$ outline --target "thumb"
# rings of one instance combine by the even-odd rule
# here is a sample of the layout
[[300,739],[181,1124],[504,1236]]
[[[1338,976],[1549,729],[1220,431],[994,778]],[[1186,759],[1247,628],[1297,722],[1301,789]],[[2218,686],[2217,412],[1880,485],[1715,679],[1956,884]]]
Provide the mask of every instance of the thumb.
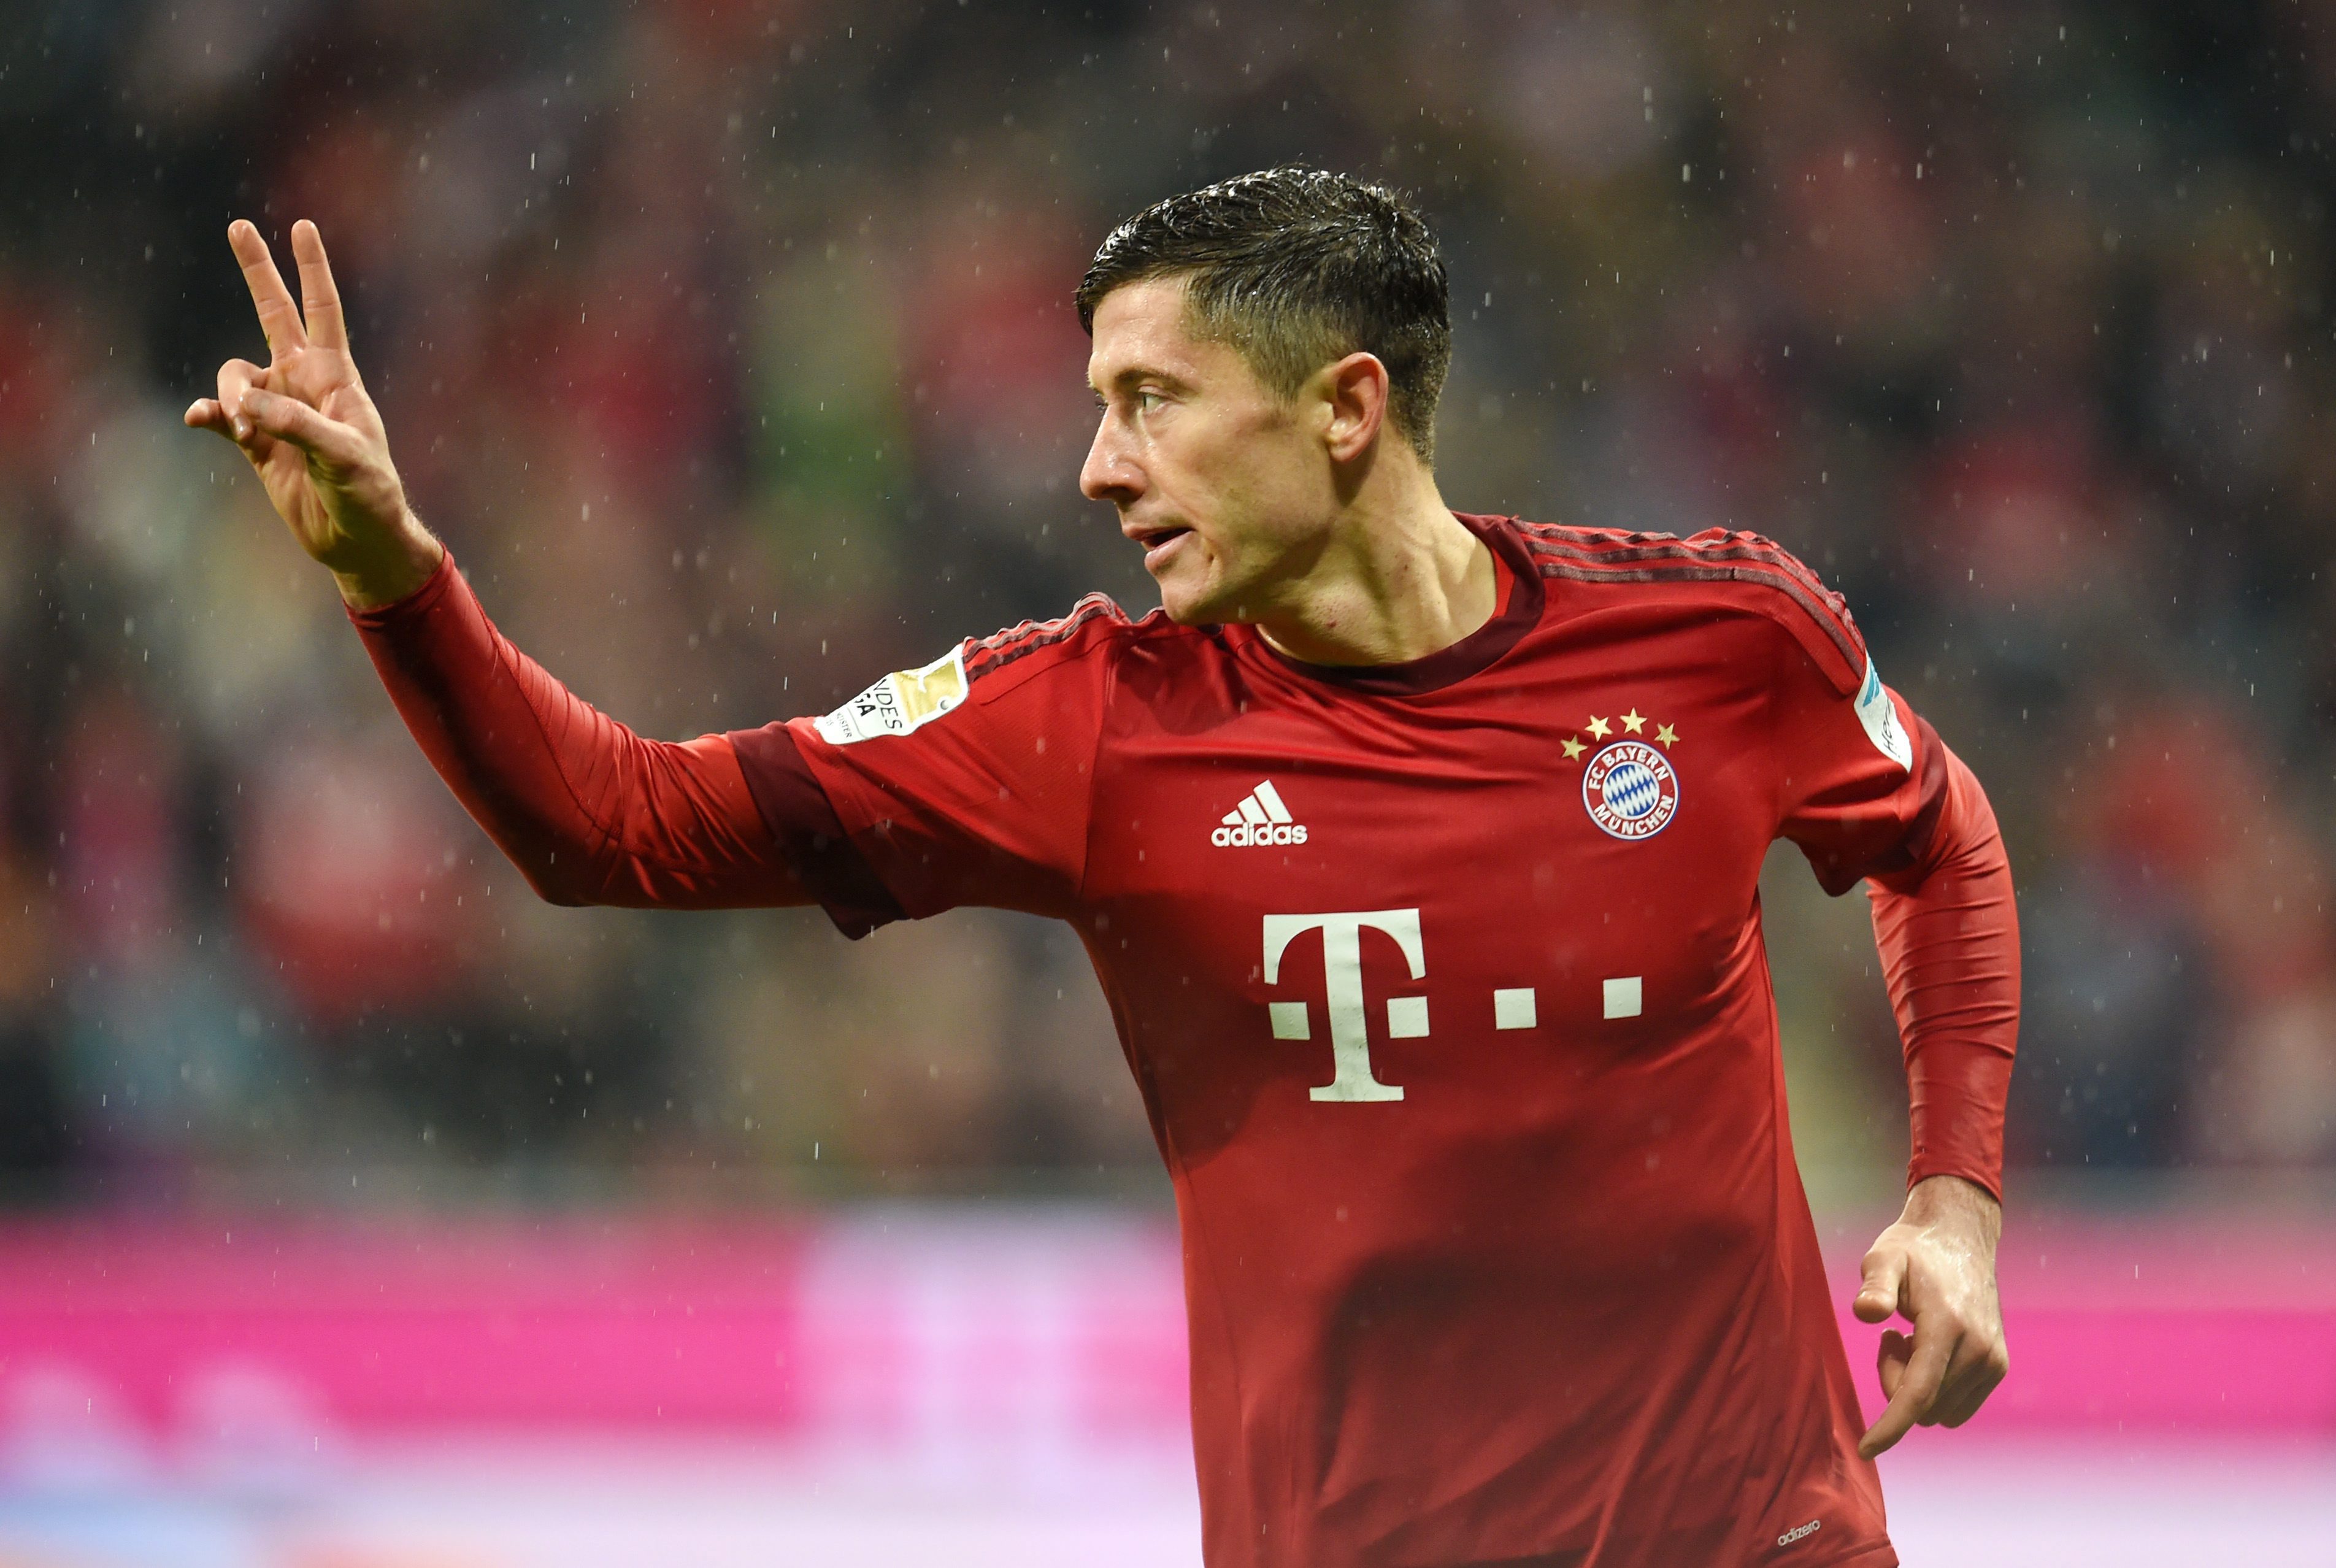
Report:
[[1906,1266],[1903,1250],[1892,1248],[1869,1252],[1864,1261],[1864,1279],[1852,1310],[1861,1321],[1877,1323],[1887,1320],[1896,1310]]
[[355,431],[329,418],[296,398],[254,387],[246,392],[241,401],[241,412],[258,428],[325,462],[338,464],[351,464],[358,455],[361,441]]

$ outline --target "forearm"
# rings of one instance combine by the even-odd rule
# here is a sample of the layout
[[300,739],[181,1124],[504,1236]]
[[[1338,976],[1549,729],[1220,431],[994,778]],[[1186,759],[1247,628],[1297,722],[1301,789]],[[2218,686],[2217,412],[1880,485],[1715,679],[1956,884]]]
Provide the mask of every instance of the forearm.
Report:
[[1912,1149],[1909,1186],[1936,1176],[1959,1176],[2000,1201],[2005,1106],[2017,1036],[2020,969],[2016,911],[2009,866],[1993,813],[1979,784],[1961,760],[1948,754],[1948,794],[1929,853],[1908,872],[1868,883],[1874,922],[1887,986],[1903,1038],[1910,1096]]
[[349,613],[396,707],[425,755],[469,813],[544,899],[554,903],[704,908],[797,904],[807,901],[755,806],[728,742],[715,735],[683,744],[647,740],[579,699],[500,635],[448,557],[408,596]]

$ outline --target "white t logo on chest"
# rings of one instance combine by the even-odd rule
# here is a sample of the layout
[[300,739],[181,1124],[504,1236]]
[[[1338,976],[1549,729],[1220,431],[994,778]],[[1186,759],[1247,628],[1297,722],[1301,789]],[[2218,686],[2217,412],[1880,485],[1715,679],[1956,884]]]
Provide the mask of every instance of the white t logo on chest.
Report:
[[[1425,961],[1418,909],[1374,911],[1263,916],[1262,979],[1267,985],[1278,984],[1282,957],[1290,942],[1302,933],[1318,930],[1322,932],[1326,997],[1334,1063],[1334,1080],[1309,1090],[1312,1101],[1401,1101],[1404,1088],[1377,1080],[1368,1057],[1368,1021],[1361,969],[1361,933],[1366,928],[1383,933],[1397,941],[1414,980],[1425,979]],[[1427,1000],[1422,996],[1389,998],[1387,1006],[1388,1034],[1393,1038],[1422,1037],[1428,1034]],[[1291,1001],[1268,1004],[1274,1038],[1311,1038],[1306,1002]]]

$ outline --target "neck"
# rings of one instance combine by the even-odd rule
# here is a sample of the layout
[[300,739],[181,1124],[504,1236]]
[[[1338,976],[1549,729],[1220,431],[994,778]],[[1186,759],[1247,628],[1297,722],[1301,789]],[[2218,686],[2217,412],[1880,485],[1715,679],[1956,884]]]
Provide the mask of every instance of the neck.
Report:
[[1338,666],[1363,666],[1409,662],[1447,648],[1483,627],[1492,617],[1496,596],[1495,569],[1490,549],[1452,514],[1424,464],[1383,463],[1334,520],[1319,555],[1271,610],[1254,618],[1259,633],[1276,649],[1303,662]]

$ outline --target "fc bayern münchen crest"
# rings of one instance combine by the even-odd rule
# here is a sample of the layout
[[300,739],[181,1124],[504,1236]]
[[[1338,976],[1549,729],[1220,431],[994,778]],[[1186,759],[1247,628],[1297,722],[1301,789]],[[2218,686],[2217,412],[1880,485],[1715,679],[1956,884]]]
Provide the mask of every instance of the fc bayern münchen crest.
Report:
[[1641,742],[1626,740],[1607,745],[1590,761],[1583,776],[1583,800],[1591,818],[1602,831],[1618,839],[1633,842],[1650,838],[1669,824],[1678,809],[1679,787],[1677,774],[1663,753]]

